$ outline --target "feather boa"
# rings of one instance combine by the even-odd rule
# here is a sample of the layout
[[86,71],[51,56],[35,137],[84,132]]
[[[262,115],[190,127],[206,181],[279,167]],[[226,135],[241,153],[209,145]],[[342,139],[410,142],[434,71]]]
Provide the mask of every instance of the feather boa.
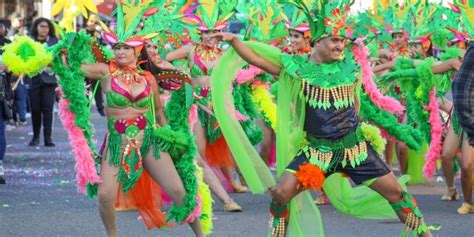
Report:
[[27,36],[16,36],[12,43],[6,44],[3,48],[4,52],[2,56],[3,63],[8,66],[8,68],[13,74],[18,75],[27,75],[31,77],[35,76],[43,70],[47,65],[51,63],[52,59],[52,54],[46,50],[46,46],[40,43],[35,41],[31,38]]
[[[61,105],[62,114],[61,118],[65,123],[64,125],[71,141],[73,151],[76,156],[76,162],[78,189],[81,193],[87,191],[87,196],[93,198],[97,193],[97,185],[100,181],[95,166],[99,160],[92,158],[99,155],[97,151],[95,143],[92,139],[94,132],[94,128],[90,121],[91,119],[89,104],[89,100],[86,96],[86,89],[84,81],[84,77],[80,65],[87,63],[92,63],[94,60],[90,44],[92,38],[83,31],[76,33],[69,33],[63,36],[61,41],[60,41],[49,49],[54,58],[50,66],[59,78],[58,82],[63,93],[63,99],[67,99]],[[63,63],[66,59],[69,66],[67,66]],[[64,49],[67,49],[67,55],[64,55]]]
[[419,150],[421,146],[425,141],[423,134],[418,130],[408,124],[402,124],[397,121],[397,117],[387,111],[381,109],[374,104],[366,93],[360,93],[360,116],[365,120],[369,121],[374,124],[381,127],[387,131],[390,135],[399,140],[404,142],[410,149]]
[[258,109],[260,110],[264,117],[270,124],[273,130],[275,131],[276,126],[277,114],[277,107],[275,103],[273,101],[271,97],[271,94],[266,90],[265,85],[261,84],[260,85],[254,86],[252,93],[252,99],[255,104],[256,104]]
[[[178,207],[173,205],[168,212],[168,216],[167,221],[174,219],[179,223],[192,222],[197,217],[202,217],[201,211],[206,207],[201,204],[202,198],[199,192],[199,186],[200,178],[196,177],[198,166],[196,165],[195,158],[197,154],[197,149],[194,138],[191,133],[189,121],[196,115],[191,115],[196,108],[187,109],[186,104],[186,89],[182,88],[181,90],[175,91],[171,94],[170,100],[165,109],[165,114],[168,119],[169,126],[174,130],[181,132],[186,136],[189,145],[184,152],[171,152],[170,154],[187,193],[184,198],[184,204]],[[203,197],[205,200],[211,197]],[[212,222],[212,219],[207,220]]]
[[76,158],[76,163],[75,167],[77,171],[76,177],[77,179],[77,187],[79,192],[84,193],[86,192],[86,183],[95,184],[100,182],[100,178],[97,173],[93,156],[93,153],[88,144],[87,140],[84,136],[82,129],[75,125],[75,114],[68,110],[69,100],[65,99],[61,99],[59,103],[60,113],[60,119],[62,122],[65,129],[69,136],[70,143],[74,154]]
[[197,205],[196,205],[194,210],[179,224],[191,223],[195,221],[195,220],[201,216],[202,207],[201,202],[201,198],[199,194],[197,195],[196,196],[196,201]]
[[426,162],[423,171],[424,176],[428,178],[432,178],[436,170],[436,162],[439,158],[441,154],[442,148],[442,122],[439,113],[439,108],[438,103],[436,97],[436,93],[435,89],[431,89],[429,97],[429,104],[426,109],[430,111],[429,121],[431,125],[431,137],[430,148],[426,156]]
[[400,102],[393,98],[388,96],[384,96],[378,89],[376,85],[373,80],[373,73],[368,60],[369,50],[363,43],[363,39],[360,38],[355,41],[358,45],[358,46],[353,47],[353,55],[358,64],[361,65],[362,75],[362,84],[365,90],[368,94],[372,101],[379,107],[391,113],[396,114],[403,114],[404,108],[400,103]]
[[237,110],[235,110],[235,115],[237,119],[237,120],[241,121],[245,121],[249,120],[249,117],[244,115]]
[[194,129],[194,127],[198,118],[198,110],[197,105],[193,104],[190,109],[189,112],[188,121],[190,128],[191,131],[195,130]]
[[362,123],[361,126],[362,132],[365,139],[370,142],[374,150],[380,155],[382,154],[385,148],[386,142],[386,140],[382,138],[380,131],[376,126],[371,125],[367,123]]
[[250,65],[248,69],[242,69],[238,71],[236,78],[236,82],[239,84],[243,84],[247,82],[252,81],[255,77],[263,72],[260,68],[256,67],[257,66]]
[[201,225],[204,233],[207,235],[211,234],[213,228],[212,217],[212,205],[213,201],[212,199],[211,192],[208,185],[204,182],[203,177],[203,173],[202,168],[198,167],[197,169],[198,173],[198,178],[199,186],[198,191],[199,195],[201,198],[201,203],[202,209],[200,218],[201,220]]

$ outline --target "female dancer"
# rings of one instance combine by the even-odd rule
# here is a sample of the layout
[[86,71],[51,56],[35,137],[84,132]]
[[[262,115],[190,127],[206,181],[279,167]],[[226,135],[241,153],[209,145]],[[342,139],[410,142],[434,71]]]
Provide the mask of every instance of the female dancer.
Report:
[[[159,112],[161,104],[159,97],[158,86],[149,73],[145,71],[139,72],[137,69],[138,47],[133,47],[126,44],[119,44],[114,46],[114,51],[116,62],[112,61],[110,65],[102,63],[81,66],[84,74],[88,78],[101,80],[101,85],[107,99],[106,113],[109,123],[109,134],[106,143],[106,152],[101,162],[101,171],[100,175],[102,182],[98,186],[99,208],[102,220],[109,236],[116,236],[115,216],[114,205],[117,191],[120,183],[124,192],[130,190],[124,189],[124,185],[133,186],[125,177],[125,183],[117,179],[117,174],[126,173],[130,173],[126,171],[129,167],[140,163],[123,164],[125,158],[114,152],[114,145],[127,149],[131,146],[142,151],[143,160],[133,162],[143,162],[143,167],[150,176],[173,198],[175,205],[180,206],[184,204],[185,189],[169,155],[161,151],[156,151],[158,145],[154,142],[145,145],[144,140],[147,133],[152,132],[153,109]],[[133,139],[133,145],[128,134],[117,127],[125,125],[124,129],[135,128],[127,124],[132,121],[142,127],[135,127],[139,129],[134,135],[141,139]],[[190,224],[197,237],[203,235],[198,218]],[[124,72],[131,73],[132,78],[120,74]],[[112,76],[119,74],[119,78]],[[152,108],[153,103],[158,106]],[[153,154],[160,154],[156,158]],[[157,120],[161,120],[158,115]]]
[[[162,112],[158,86],[151,73],[138,67],[138,57],[149,35],[134,35],[134,31],[143,17],[155,13],[157,8],[146,9],[149,6],[122,3],[117,5],[117,33],[112,32],[104,25],[104,39],[113,45],[114,58],[107,63],[81,64],[82,56],[87,56],[86,48],[90,45],[83,33],[67,35],[66,39],[74,39],[72,45],[67,45],[72,41],[66,40],[58,45],[60,52],[67,48],[66,57],[58,56],[54,59],[72,67],[66,68],[54,62],[65,97],[71,104],[63,107],[74,109],[85,95],[76,87],[70,85],[77,82],[74,77],[81,74],[88,78],[99,80],[107,99],[106,113],[108,121],[108,132],[103,147],[102,158],[95,161],[99,163],[100,182],[89,182],[87,189],[90,196],[97,192],[100,215],[108,235],[117,236],[114,206],[118,189],[126,194],[135,204],[148,228],[166,226],[166,222],[173,219],[178,223],[189,223],[196,236],[204,236],[201,224],[201,198],[198,188],[203,187],[196,177],[197,170],[193,158],[171,159],[169,152],[176,154],[173,143],[176,139],[167,140],[172,134],[163,127],[158,127],[166,122]],[[151,187],[157,182],[174,199],[174,204],[168,212],[167,219],[155,203]],[[78,172],[86,167],[85,163],[78,163]],[[87,151],[76,151],[76,154],[84,155]],[[77,117],[85,118],[81,113],[76,113]],[[90,137],[85,141],[90,145]]]
[[[462,156],[461,161],[461,180],[464,197],[464,202],[461,207],[456,210],[460,214],[466,214],[474,212],[474,206],[472,203],[472,173],[473,169],[472,166],[474,162],[474,147],[470,146],[464,133],[457,122],[457,118],[454,112],[451,109],[451,118],[450,125],[448,128],[448,132],[445,139],[441,156],[443,173],[446,179],[447,186],[448,189],[445,195],[443,195],[442,200],[456,200],[460,198],[454,185],[454,173],[453,175],[454,165],[453,158],[458,149],[460,141],[461,143],[461,152]],[[435,65],[430,68],[432,74],[441,74],[453,71],[458,71],[462,64],[462,57],[456,55],[455,57],[437,65]],[[416,67],[422,67],[420,66],[426,62],[419,61],[421,62],[415,62]]]
[[[193,45],[184,46],[174,51],[167,53],[166,57],[166,61],[172,61],[184,59],[188,59],[194,90],[200,98],[198,102],[197,100],[199,117],[194,128],[194,133],[200,156],[205,158],[211,167],[220,168],[226,179],[230,181],[235,192],[239,193],[248,191],[247,187],[239,183],[234,177],[235,165],[231,154],[228,148],[224,138],[221,134],[217,122],[212,113],[212,109],[210,85],[210,78],[214,65],[223,53],[223,49],[219,47],[219,41],[209,36],[214,33],[222,31],[228,25],[224,22],[231,16],[223,12],[219,12],[219,6],[215,6],[213,11],[218,11],[220,16],[226,16],[218,20],[211,22],[200,21],[200,32],[201,42]],[[202,15],[208,14],[207,19],[212,19],[201,4],[197,7],[197,15],[191,15],[199,19],[203,19]]]
[[[239,212],[243,209],[229,196],[213,171],[201,157],[198,153],[197,159],[197,163],[203,170],[203,178],[205,183],[208,184],[211,190],[219,199],[224,205],[224,211],[229,212]],[[142,52],[141,59],[147,59],[149,63],[144,66],[145,70],[149,71],[156,75],[162,71],[178,70],[171,64],[167,61],[162,59],[158,53],[158,47],[151,39],[146,40],[145,48]]]

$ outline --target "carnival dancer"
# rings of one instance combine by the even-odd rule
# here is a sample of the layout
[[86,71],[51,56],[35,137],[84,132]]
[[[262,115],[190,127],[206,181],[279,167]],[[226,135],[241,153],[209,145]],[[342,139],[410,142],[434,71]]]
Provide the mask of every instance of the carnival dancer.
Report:
[[[443,195],[442,200],[455,200],[459,198],[457,191],[454,186],[454,164],[453,160],[459,144],[462,141],[461,179],[465,202],[458,210],[458,214],[466,214],[472,212],[472,169],[472,148],[467,141],[463,141],[463,132],[459,125],[455,110],[450,112],[450,124],[446,138],[443,145],[443,149],[441,154],[443,173],[445,176],[448,189],[445,195]],[[421,83],[420,89],[434,83],[439,90],[438,94],[443,94],[448,90],[452,73],[458,71],[461,66],[463,58],[463,54],[460,49],[454,48],[444,50],[440,57],[443,63],[434,63],[432,58],[427,58],[423,61],[413,63],[413,67],[417,69],[406,70],[390,73],[383,77],[390,77],[396,75],[400,78],[402,75],[407,78],[412,77],[416,77]],[[459,32],[454,28],[457,28],[457,22],[439,20],[435,26],[447,27],[457,41],[455,45],[464,46],[468,34]],[[462,16],[467,14],[468,9],[465,4],[457,2],[451,7],[455,10],[447,9],[450,12],[443,12],[441,8],[437,8],[438,12],[445,15],[453,14],[453,12],[459,12]],[[424,170],[424,174],[433,174],[436,166],[434,161],[428,160]],[[418,43],[423,45],[427,38],[426,36],[420,36]],[[421,23],[432,22],[431,19],[424,22],[422,18]],[[439,18],[435,14],[430,14],[435,19]],[[469,17],[467,21],[463,23],[469,26]],[[450,15],[450,20],[458,17]],[[436,74],[445,74],[442,78]],[[443,43],[438,43],[441,48],[443,48]],[[429,48],[427,46],[418,48]],[[424,29],[429,27],[420,27]]]
[[[307,19],[303,12],[295,8],[290,7],[285,9],[283,16],[287,19],[285,19],[286,23],[285,25],[288,31],[288,39],[289,43],[282,48],[282,52],[290,54],[310,54],[312,50],[311,45],[311,31],[308,24]],[[308,5],[312,5],[315,1],[306,1]]]
[[[86,108],[77,108],[84,105],[84,92],[75,76],[83,75],[88,78],[99,80],[107,101],[106,112],[108,123],[108,132],[103,146],[101,159],[95,159],[99,166],[100,181],[82,180],[82,184],[89,182],[87,189],[89,196],[98,195],[100,214],[108,236],[117,236],[114,205],[116,201],[116,194],[119,189],[133,201],[148,228],[169,226],[168,221],[173,219],[178,223],[189,223],[196,236],[204,236],[201,224],[201,207],[199,187],[204,187],[196,176],[198,171],[193,157],[184,158],[178,161],[172,160],[168,152],[173,153],[173,141],[179,141],[157,115],[162,110],[157,84],[151,73],[138,67],[138,57],[146,39],[155,35],[134,35],[133,32],[143,17],[154,14],[157,8],[150,5],[149,1],[144,4],[128,3],[117,4],[117,33],[112,32],[104,25],[103,38],[113,45],[114,58],[108,63],[82,64],[83,60],[87,59],[89,43],[83,33],[71,34],[56,47],[56,53],[66,51],[66,56],[56,56],[53,68],[61,78],[60,84],[64,93],[63,106],[63,114],[68,114],[67,109],[78,109],[75,116],[83,118]],[[168,212],[168,217],[159,211],[152,188],[157,182],[174,199],[174,204]],[[77,134],[70,134],[75,125],[63,117],[72,142],[77,141]],[[74,153],[82,154],[83,162],[89,161],[86,156],[89,152],[95,154],[94,149],[81,146],[82,150]],[[78,162],[78,176],[90,164]],[[85,125],[83,131],[90,136],[88,121],[83,119],[80,124]],[[85,142],[92,147],[90,137]],[[77,149],[76,143],[72,148]],[[100,57],[95,57],[100,61]]]
[[[442,196],[441,200],[459,200],[459,195],[454,185],[454,179],[455,169],[453,159],[459,147],[461,147],[461,180],[464,197],[464,202],[461,207],[456,210],[460,214],[466,214],[474,212],[474,208],[472,204],[472,159],[474,152],[474,148],[470,146],[462,129],[459,125],[458,120],[452,106],[448,102],[450,116],[448,122],[449,123],[446,137],[443,143],[443,149],[441,155],[443,173],[446,179],[447,189],[446,193]],[[417,69],[411,69],[396,71],[385,75],[381,78],[395,77],[401,77],[400,75],[407,77],[420,78],[417,80],[431,80],[435,81],[441,79],[436,75],[445,73],[447,78],[452,79],[452,74],[457,72],[461,67],[463,59],[463,55],[460,49],[450,48],[445,53],[441,54],[441,58],[445,61],[434,65],[431,60],[415,62],[414,65]],[[464,37],[458,31],[455,38],[461,39]],[[432,78],[426,78],[425,74]]]
[[[409,41],[410,37],[404,27],[405,23],[409,20],[408,15],[408,6],[404,7],[404,8],[392,5],[382,6],[378,5],[378,13],[388,17],[381,18],[385,21],[392,18],[393,22],[383,22],[382,27],[388,27],[392,42],[387,42],[390,46],[388,50],[384,49],[379,51],[380,55],[378,56],[381,58],[388,56],[389,61],[374,67],[373,70],[375,74],[380,74],[392,68],[399,57],[406,58],[410,57]],[[408,147],[403,142],[395,141],[388,139],[386,147],[385,157],[387,162],[391,166],[393,154],[393,148],[395,148],[396,156],[399,162],[400,171],[402,174],[406,174],[408,169]],[[390,93],[399,95],[401,103],[405,103],[403,96],[399,92],[398,85],[390,85]],[[398,121],[406,123],[406,115],[401,114]]]
[[[243,211],[239,204],[234,201],[228,194],[213,171],[201,157],[198,153],[197,155],[197,164],[202,167],[203,175],[204,182],[209,185],[210,190],[214,193],[223,204],[224,206],[224,211],[229,212],[238,212]],[[172,65],[172,64],[161,58],[161,56],[158,52],[159,48],[157,44],[151,39],[147,39],[146,42],[145,47],[142,51],[140,58],[149,62],[143,66],[145,70],[152,72],[153,75],[159,75],[160,73],[173,72],[177,71],[177,68]],[[170,83],[176,83],[170,86],[169,90],[173,90],[173,86],[181,87],[182,82],[171,81]],[[147,25],[145,22],[145,28]],[[196,122],[190,120],[192,122]]]
[[[319,1],[317,11],[312,11],[301,1],[295,1],[297,5],[304,9],[307,16],[312,16],[317,19],[317,23],[312,19],[308,19],[314,42],[314,52],[310,55],[290,55],[273,51],[276,49],[255,43],[242,43],[237,36],[226,33],[215,33],[213,37],[230,43],[237,53],[246,61],[274,75],[279,75],[280,90],[278,96],[277,159],[287,160],[295,154],[294,158],[289,162],[282,161],[277,168],[280,178],[279,183],[269,189],[273,199],[270,209],[273,216],[272,231],[273,236],[284,236],[286,223],[289,223],[289,235],[305,233],[314,236],[318,235],[319,226],[315,223],[308,224],[309,218],[318,218],[317,216],[299,215],[299,211],[308,211],[312,207],[295,210],[286,206],[291,203],[301,208],[302,202],[290,202],[295,198],[301,198],[300,192],[308,188],[320,188],[326,176],[338,176],[333,173],[345,173],[357,184],[365,184],[385,198],[401,220],[414,235],[431,236],[413,196],[404,190],[395,177],[378,155],[383,149],[383,145],[368,124],[360,124],[355,107],[358,103],[354,88],[357,81],[356,72],[359,71],[352,57],[363,67],[362,73],[371,73],[369,63],[360,59],[363,47],[360,40],[348,42],[346,37],[351,35],[350,30],[346,25],[346,18],[349,12],[351,1]],[[217,104],[217,101],[227,102],[227,96],[217,89],[228,82],[213,82],[213,87],[219,98],[213,97],[216,115],[223,109],[222,104]],[[232,72],[228,66],[234,55],[230,52],[219,62],[226,65],[226,72]],[[218,77],[223,72],[219,64],[212,75]],[[260,181],[260,185],[267,185],[272,183]],[[231,121],[221,126],[233,126]],[[267,178],[265,173],[255,178]],[[344,50],[347,42],[351,51]],[[371,211],[384,212],[378,207]],[[331,187],[324,186],[329,195]],[[237,144],[235,151],[240,150],[241,144]],[[315,232],[304,232],[310,228]],[[343,52],[346,58],[340,59]],[[218,118],[221,116],[226,113],[219,113]],[[299,221],[306,223],[304,227]],[[262,173],[256,170],[251,172]],[[231,117],[225,119],[235,120]]]
[[[291,15],[291,19],[287,19],[286,26],[288,30],[289,34],[288,38],[289,40],[289,44],[282,48],[282,52],[289,54],[296,54],[300,55],[307,54],[311,54],[312,50],[311,44],[312,40],[310,25],[308,24],[306,16],[305,17],[304,12],[298,9],[289,7],[288,11],[289,11],[286,15]],[[319,205],[323,205],[331,203],[330,201],[322,188],[318,197],[315,199],[315,203]],[[313,5],[315,1],[305,1],[305,4],[309,6]]]
[[[260,155],[267,165],[273,169],[275,164],[275,136],[273,128],[276,128],[276,105],[274,101],[274,95],[270,92],[273,84],[276,80],[273,76],[256,67],[250,65],[240,70],[237,74],[234,88],[239,88],[241,93],[234,95],[234,102],[238,110],[245,109],[245,116],[252,120],[256,120],[263,133],[263,139],[258,145]],[[289,31],[286,26],[289,21],[283,12],[281,5],[278,4],[277,0],[254,0],[238,6],[237,11],[239,15],[244,15],[247,17],[239,19],[244,23],[244,38],[253,41],[261,42],[278,47],[292,48],[297,50],[305,48],[303,36],[295,32],[296,37],[288,42],[289,36]]]
[[[192,79],[193,88],[198,98],[195,100],[198,110],[199,119],[194,127],[194,133],[200,156],[205,158],[208,164],[212,167],[220,169],[227,180],[231,182],[233,190],[238,193],[247,192],[248,188],[240,183],[234,176],[235,166],[232,155],[224,138],[221,134],[217,121],[213,115],[212,108],[210,85],[210,76],[215,64],[223,53],[224,49],[219,46],[219,41],[209,36],[213,33],[220,32],[228,26],[226,22],[233,14],[233,8],[231,2],[225,0],[213,1],[197,1],[197,5],[187,6],[191,8],[186,13],[189,19],[194,21],[199,27],[201,42],[191,45],[187,45],[166,54],[166,60],[170,62],[182,59],[187,59]],[[196,14],[192,13],[195,8]],[[219,16],[215,18],[211,16]]]
[[[406,2],[400,5],[392,2],[384,9],[382,5],[378,11],[380,15],[384,16],[382,20],[391,18],[393,22],[383,23],[383,27],[389,27],[391,36],[394,41],[395,51],[391,54],[389,62],[374,67],[374,73],[378,74],[382,74],[389,70],[394,71],[408,68],[412,68],[413,59],[420,60],[433,54],[433,44],[430,38],[434,31],[429,25],[436,14],[440,13],[439,8],[431,5],[422,1],[416,1],[412,2]],[[427,109],[434,109],[434,107],[423,106],[433,99],[430,95],[433,86],[422,82],[419,83],[409,80],[405,84],[403,80],[387,83],[382,80],[379,84],[388,89],[388,93],[397,98],[406,106],[406,112],[400,117],[400,121],[412,126],[422,134],[424,140],[431,143],[429,149],[426,153],[427,157],[438,159],[441,148],[438,143],[441,138],[441,134],[438,129],[439,115],[432,115],[433,120],[428,121],[431,112]],[[401,141],[397,141],[396,152],[400,165],[400,170],[402,174],[409,174],[412,178],[412,183],[423,182],[422,170],[423,162],[419,155],[413,152],[413,146],[410,152],[406,143]],[[392,153],[392,143],[390,140],[387,145],[386,156],[388,162],[391,162]],[[415,96],[414,90],[418,87],[420,87],[419,91],[423,90],[422,96]],[[385,32],[381,28],[379,32]]]

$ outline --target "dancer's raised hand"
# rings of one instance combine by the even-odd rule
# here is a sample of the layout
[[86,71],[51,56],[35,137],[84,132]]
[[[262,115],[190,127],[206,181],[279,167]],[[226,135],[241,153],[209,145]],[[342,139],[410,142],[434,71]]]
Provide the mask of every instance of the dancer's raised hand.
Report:
[[218,33],[214,33],[210,36],[213,38],[216,38],[217,40],[222,41],[229,42],[237,38],[239,38],[235,35],[230,33],[222,32],[216,32]]

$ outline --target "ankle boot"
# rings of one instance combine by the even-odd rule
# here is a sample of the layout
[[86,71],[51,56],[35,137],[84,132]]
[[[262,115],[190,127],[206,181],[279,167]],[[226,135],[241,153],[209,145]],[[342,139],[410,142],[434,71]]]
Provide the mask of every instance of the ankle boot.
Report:
[[[32,123],[33,133],[33,137],[29,144],[29,146],[36,146],[39,144],[40,140],[41,125],[41,121],[40,119],[38,124],[37,114],[34,118],[32,117]],[[31,115],[33,116],[33,114]]]
[[52,132],[51,129],[44,129],[44,145],[47,147],[54,147],[55,145],[52,140],[51,135]]
[[34,133],[33,137],[29,143],[29,146],[37,146],[39,144],[40,140],[39,135],[35,134]]

